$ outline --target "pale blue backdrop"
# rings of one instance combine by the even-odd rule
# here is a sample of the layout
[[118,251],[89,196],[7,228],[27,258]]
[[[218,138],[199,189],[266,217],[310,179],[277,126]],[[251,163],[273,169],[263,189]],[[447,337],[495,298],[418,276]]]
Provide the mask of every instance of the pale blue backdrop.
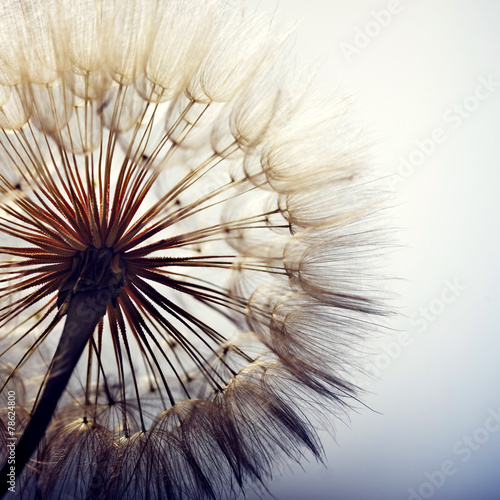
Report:
[[402,295],[397,304],[403,316],[391,323],[403,335],[393,334],[374,342],[377,352],[368,363],[369,368],[379,379],[365,384],[370,393],[364,401],[379,413],[363,408],[351,415],[351,423],[338,425],[336,439],[325,436],[326,468],[312,460],[301,468],[293,466],[271,484],[270,491],[279,500],[413,500],[421,498],[440,500],[499,500],[500,496],[500,312],[499,296],[500,102],[500,3],[495,1],[435,0],[282,0],[278,2],[249,1],[289,19],[301,21],[295,46],[303,60],[316,60],[320,66],[318,77],[327,86],[340,85],[345,92],[356,95],[360,114],[376,141],[374,162],[387,176],[388,187],[394,192],[394,224],[408,229],[399,234],[404,247],[394,255],[393,273],[404,279],[393,287]]

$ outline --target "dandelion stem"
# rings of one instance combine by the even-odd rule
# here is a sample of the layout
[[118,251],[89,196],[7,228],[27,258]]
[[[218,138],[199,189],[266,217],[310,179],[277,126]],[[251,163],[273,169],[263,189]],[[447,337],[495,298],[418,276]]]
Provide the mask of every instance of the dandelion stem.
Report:
[[[15,473],[17,478],[42,439],[50,422],[59,400],[66,387],[70,377],[97,325],[106,312],[107,305],[111,302],[114,294],[107,288],[74,293],[69,301],[66,320],[61,337],[52,361],[46,384],[38,404],[32,413],[31,419],[16,447],[16,456]],[[8,488],[11,479],[8,474],[12,468],[7,462],[0,473],[0,498],[4,495]]]

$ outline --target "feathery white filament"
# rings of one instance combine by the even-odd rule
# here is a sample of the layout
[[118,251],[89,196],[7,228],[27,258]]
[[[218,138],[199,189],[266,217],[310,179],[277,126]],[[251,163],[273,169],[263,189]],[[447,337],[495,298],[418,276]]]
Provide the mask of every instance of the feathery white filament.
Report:
[[23,413],[21,431],[40,398],[70,298],[94,285],[83,281],[82,257],[106,246],[113,272],[123,271],[124,283],[107,305],[33,458],[34,471],[25,470],[19,480],[23,494],[57,498],[64,494],[85,498],[232,498],[247,481],[262,481],[271,475],[271,465],[286,456],[298,459],[306,448],[319,457],[322,450],[312,421],[325,400],[342,409],[354,397],[355,387],[349,382],[361,338],[371,327],[370,317],[381,313],[370,256],[378,254],[380,232],[373,223],[378,198],[364,178],[365,162],[359,154],[356,134],[345,121],[347,103],[313,94],[309,84],[288,73],[290,32],[279,33],[274,22],[223,1],[149,0],[57,0],[30,2],[11,0],[0,5],[0,229],[2,233],[0,269],[0,399],[14,387]]

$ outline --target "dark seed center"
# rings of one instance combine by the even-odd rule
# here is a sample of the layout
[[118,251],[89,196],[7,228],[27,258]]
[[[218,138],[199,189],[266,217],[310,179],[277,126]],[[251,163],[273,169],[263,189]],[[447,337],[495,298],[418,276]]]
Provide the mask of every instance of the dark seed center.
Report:
[[70,272],[59,288],[57,304],[59,308],[65,301],[69,294],[81,291],[86,291],[97,290],[107,288],[111,291],[114,298],[117,297],[123,288],[125,281],[125,261],[120,253],[114,253],[112,249],[106,247],[96,248],[90,245],[86,250],[78,252],[73,258],[72,267]]

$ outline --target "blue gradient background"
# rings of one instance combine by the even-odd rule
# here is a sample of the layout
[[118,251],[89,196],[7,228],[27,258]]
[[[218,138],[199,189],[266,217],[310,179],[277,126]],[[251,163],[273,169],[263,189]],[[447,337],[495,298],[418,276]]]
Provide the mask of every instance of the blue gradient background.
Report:
[[[296,48],[303,60],[321,61],[318,78],[328,86],[340,85],[345,92],[356,96],[361,117],[376,140],[374,162],[389,175],[395,192],[394,224],[406,229],[399,235],[404,248],[395,252],[391,272],[404,279],[394,286],[401,298],[396,302],[401,315],[389,326],[407,334],[405,345],[394,346],[398,333],[377,340],[370,366],[380,373],[377,380],[363,383],[370,393],[363,399],[372,410],[360,407],[348,422],[338,424],[335,438],[324,434],[326,467],[311,460],[301,468],[291,464],[271,485],[262,498],[284,500],[400,500],[424,498],[439,500],[500,500],[500,426],[490,418],[492,412],[500,413],[499,373],[500,369],[499,245],[500,151],[500,85],[459,123],[455,106],[466,102],[474,108],[473,95],[482,78],[500,82],[500,3],[494,1],[402,0],[398,2],[358,0],[282,0],[278,2],[248,1],[272,12],[278,7],[279,15],[291,21],[300,20]],[[357,28],[364,30],[374,13],[391,6],[397,4],[399,13],[358,53],[346,59],[341,43],[353,44]],[[402,157],[407,158],[417,149],[416,142],[431,137],[434,129],[442,129],[446,138],[413,172],[397,177]],[[435,474],[451,461],[454,466],[450,475]],[[462,288],[454,292],[449,283],[458,283]],[[429,306],[436,314],[424,319]],[[429,474],[440,485],[430,486]],[[411,488],[420,495],[412,498]]]

